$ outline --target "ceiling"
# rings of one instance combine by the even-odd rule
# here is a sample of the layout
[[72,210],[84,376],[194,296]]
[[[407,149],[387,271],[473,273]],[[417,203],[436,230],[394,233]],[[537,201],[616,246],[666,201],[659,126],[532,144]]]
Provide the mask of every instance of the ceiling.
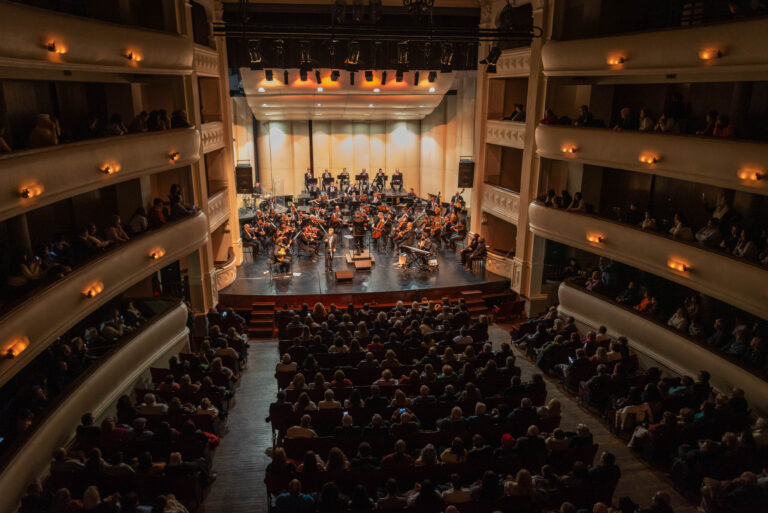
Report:
[[438,73],[435,82],[428,82],[428,71],[419,71],[419,82],[414,84],[416,71],[404,72],[402,83],[395,80],[395,70],[387,70],[386,84],[382,85],[382,71],[373,71],[373,81],[366,81],[364,72],[356,72],[354,85],[350,85],[349,72],[342,70],[338,82],[331,81],[331,68],[318,68],[321,80],[318,86],[314,71],[308,73],[307,81],[301,81],[299,69],[289,69],[288,84],[284,82],[283,70],[275,70],[272,82],[266,81],[265,70],[252,70],[248,68],[240,68],[243,90],[255,118],[261,120],[305,120],[309,119],[388,120],[422,119],[434,110],[452,86],[454,73]]

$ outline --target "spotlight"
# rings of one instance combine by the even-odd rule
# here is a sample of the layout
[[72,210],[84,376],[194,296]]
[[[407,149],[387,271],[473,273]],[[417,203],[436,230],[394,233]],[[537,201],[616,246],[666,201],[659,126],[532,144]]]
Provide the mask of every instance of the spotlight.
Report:
[[379,93],[381,91],[380,88],[377,87],[373,89],[372,92],[377,93]]
[[337,70],[332,70],[330,76],[330,80],[333,82],[337,82],[339,78],[340,74],[341,73]]
[[387,79],[387,72],[385,71],[382,72],[381,84],[383,87],[386,83]]
[[396,73],[396,82],[402,82],[403,80],[403,71],[401,70],[397,70]]
[[300,62],[299,66],[301,70],[305,71],[309,71],[312,69],[311,46],[311,42],[308,40],[302,40],[299,42],[300,50]]
[[324,88],[320,86],[316,88],[317,92],[323,92],[324,90]]
[[453,60],[454,56],[452,43],[443,43],[441,46],[441,56],[440,60],[441,68],[441,72],[446,73],[450,73],[452,70]]
[[397,63],[398,61],[397,69],[401,71],[409,71],[409,41],[402,41],[397,44]]
[[303,83],[304,82],[308,80],[308,71],[305,69],[301,69],[300,72],[300,79]]
[[428,75],[428,80],[430,83],[434,83],[436,81],[437,77],[437,72],[435,71],[430,71]]
[[418,71],[417,70],[414,74],[414,86],[418,86],[420,76],[420,72]]
[[263,70],[263,55],[261,49],[261,41],[257,39],[249,39],[248,42],[248,50],[250,65],[250,70]]
[[284,75],[284,84],[287,85],[288,85],[289,79],[289,74],[288,70],[284,70],[283,77]]
[[345,65],[348,71],[354,72],[358,70],[359,62],[360,50],[360,46],[358,41],[351,40],[348,44],[348,50],[347,57],[345,60]]
[[265,70],[265,77],[267,82],[271,82],[274,80],[273,71],[274,70],[269,69],[267,70]]
[[496,64],[501,54],[501,50],[498,45],[494,44],[490,49],[487,57],[481,60],[479,64],[487,64],[487,73],[496,73]]
[[281,68],[285,68],[285,56],[284,41],[281,39],[276,39],[273,44],[273,62],[275,67]]
[[320,85],[321,83],[321,76],[319,71],[317,69],[315,72],[315,76],[317,84]]
[[371,70],[366,70],[365,73],[365,80],[368,82],[372,82],[373,80],[373,71]]
[[355,84],[355,73],[354,71],[350,71],[350,86],[354,86]]
[[260,93],[262,93],[266,92],[266,89],[263,87],[258,87],[257,91]]

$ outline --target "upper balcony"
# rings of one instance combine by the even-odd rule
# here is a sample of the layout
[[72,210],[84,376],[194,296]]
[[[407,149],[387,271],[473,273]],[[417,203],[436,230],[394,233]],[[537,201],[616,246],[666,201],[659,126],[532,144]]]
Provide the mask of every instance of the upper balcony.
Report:
[[0,386],[29,363],[58,336],[86,316],[129,287],[167,265],[186,256],[208,241],[209,234],[208,219],[202,212],[138,237],[65,276],[14,308],[0,318],[0,352],[5,353],[12,348],[16,354],[14,358],[0,361]]
[[3,169],[0,175],[0,220],[79,194],[119,182],[177,167],[188,165],[199,160],[200,136],[194,128],[187,128],[97,139],[31,150],[19,151],[0,155],[0,165]]
[[512,191],[486,183],[482,187],[482,196],[481,209],[510,223],[517,225],[519,217],[519,209],[520,197],[519,193]]
[[537,201],[529,205],[529,221],[531,229],[536,235],[601,255],[644,270],[721,300],[763,318],[768,318],[768,273],[766,269],[725,255],[704,249],[696,245],[649,233],[631,226],[599,218],[595,216],[546,207]]
[[194,69],[197,75],[202,76],[215,77],[219,77],[219,56],[218,52],[206,46],[196,44],[194,47]]
[[203,153],[208,153],[223,148],[225,144],[224,137],[224,127],[222,121],[214,121],[201,124],[201,137]]
[[497,62],[497,70],[495,74],[489,76],[489,78],[516,77],[528,77],[530,73],[530,65],[531,51],[530,47],[521,47],[503,51]]
[[622,169],[663,176],[758,194],[768,195],[768,180],[763,179],[768,167],[768,145],[737,140],[631,131],[616,132],[611,130],[594,128],[579,128],[551,125],[538,125],[535,135],[538,155],[547,158]]
[[526,130],[526,126],[524,122],[496,120],[488,120],[486,123],[486,133],[485,142],[487,143],[516,148],[520,149],[524,149]]
[[715,77],[725,77],[734,73],[766,73],[768,65],[764,50],[765,35],[768,30],[768,18],[720,24],[691,28],[676,29],[617,36],[565,41],[548,41],[542,48],[543,71],[547,76],[654,75],[709,75]]
[[210,231],[212,232],[229,219],[229,202],[228,189],[225,187],[208,197],[208,212]]
[[134,28],[25,6],[10,2],[1,2],[0,7],[0,66],[29,69],[47,69],[117,73],[188,74],[192,72],[194,61],[193,45],[189,39],[178,35],[160,31]]
[[701,369],[710,371],[712,386],[726,394],[735,386],[743,389],[752,407],[763,413],[768,412],[768,383],[765,378],[751,371],[720,353],[715,353],[705,345],[681,335],[669,329],[664,325],[639,314],[631,308],[626,308],[606,300],[602,297],[586,291],[567,282],[562,282],[558,290],[560,315],[575,317],[577,323],[593,330],[604,324],[611,336],[627,336],[631,349],[641,356],[652,360],[651,365],[660,365],[680,375],[696,376]]

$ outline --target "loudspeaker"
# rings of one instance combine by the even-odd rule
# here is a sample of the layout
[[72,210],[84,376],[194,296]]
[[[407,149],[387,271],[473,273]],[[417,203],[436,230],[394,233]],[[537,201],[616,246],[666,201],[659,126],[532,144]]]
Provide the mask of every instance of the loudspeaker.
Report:
[[458,174],[458,188],[472,188],[474,179],[474,162],[470,161],[460,161],[459,165]]
[[251,194],[253,191],[253,186],[252,169],[250,165],[246,164],[238,164],[236,167],[236,190],[238,194]]
[[337,282],[338,281],[348,281],[353,279],[354,275],[354,271],[352,270],[340,270],[335,272]]

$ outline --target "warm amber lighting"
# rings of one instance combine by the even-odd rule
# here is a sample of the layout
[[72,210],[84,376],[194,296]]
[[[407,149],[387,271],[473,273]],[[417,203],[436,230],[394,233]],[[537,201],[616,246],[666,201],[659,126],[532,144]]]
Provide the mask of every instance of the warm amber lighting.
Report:
[[29,343],[29,339],[25,336],[21,336],[11,340],[10,342],[3,347],[2,357],[6,359],[12,359],[17,356],[21,353],[28,347]]
[[741,180],[750,181],[759,181],[766,177],[764,172],[763,174],[760,170],[745,168],[738,171],[738,176]]
[[19,191],[20,196],[23,198],[28,199],[41,195],[43,191],[43,186],[38,184],[30,184],[22,187]]
[[660,159],[661,158],[657,155],[652,153],[644,153],[640,155],[639,160],[642,163],[649,164],[653,164],[657,163]]
[[168,154],[170,160],[175,162],[179,160],[180,156],[180,153],[178,152],[172,152]]
[[699,58],[702,60],[713,60],[719,58],[723,56],[723,54],[721,50],[717,48],[709,48],[699,51]]
[[65,54],[67,51],[67,47],[61,44],[58,44],[54,41],[49,41],[45,46],[48,51],[52,53],[61,54]]
[[164,249],[165,248],[159,247],[150,251],[149,255],[151,259],[156,260],[157,260],[163,257],[166,253]]
[[95,282],[90,285],[83,291],[83,295],[88,298],[92,298],[99,294],[104,290],[104,286],[102,282]]
[[105,163],[100,169],[100,171],[107,175],[109,175],[117,173],[120,171],[120,166],[114,163]]
[[600,244],[604,242],[604,237],[600,234],[589,234],[587,235],[587,239],[590,243],[599,244]]
[[622,64],[626,61],[626,57],[619,55],[612,55],[614,56],[609,56],[606,61],[608,65],[618,65]]
[[564,153],[569,154],[573,154],[577,152],[578,151],[578,147],[576,145],[572,144],[568,144],[561,147],[561,151]]
[[679,272],[686,272],[690,270],[690,269],[685,263],[675,260],[670,260],[668,263],[668,267]]
[[128,50],[124,55],[125,58],[130,61],[135,62],[140,62],[143,60],[143,56],[135,51],[131,50]]

